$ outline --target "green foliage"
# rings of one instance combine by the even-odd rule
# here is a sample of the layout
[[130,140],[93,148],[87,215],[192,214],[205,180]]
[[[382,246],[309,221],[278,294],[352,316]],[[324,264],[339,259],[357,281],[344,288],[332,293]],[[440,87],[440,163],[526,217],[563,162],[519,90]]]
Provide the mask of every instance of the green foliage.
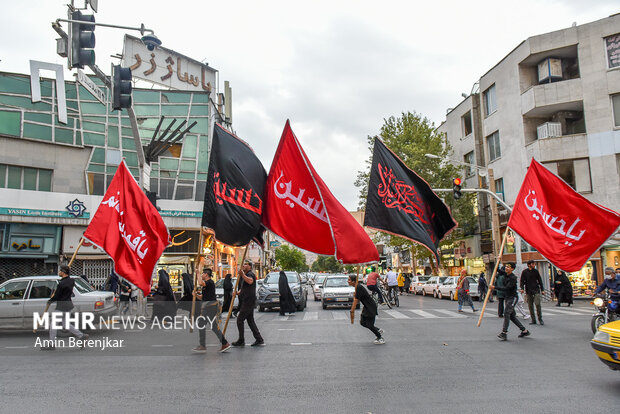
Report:
[[276,266],[285,271],[292,271],[303,272],[308,270],[308,266],[305,261],[305,257],[303,253],[298,249],[294,247],[287,245],[282,245],[275,250]]
[[314,263],[313,263],[311,268],[313,272],[324,272],[337,273],[342,272],[343,266],[332,256],[326,256],[320,255]]
[[[380,131],[380,137],[387,147],[391,150],[411,169],[427,182],[433,188],[452,189],[452,179],[464,176],[464,169],[442,160],[452,157],[452,146],[436,129],[433,123],[427,118],[415,113],[403,112],[399,118],[393,117],[385,119]],[[450,208],[453,217],[459,223],[459,227],[471,232],[476,228],[476,217],[474,213],[474,205],[475,195],[471,193],[463,193],[463,197],[458,200],[454,200],[452,193],[437,193]],[[359,189],[359,206],[365,209],[374,141],[374,137],[368,136],[369,156],[366,162],[366,170],[358,172],[355,184]],[[413,247],[417,260],[431,255],[428,250],[406,239],[400,237],[384,234],[389,245],[409,249]],[[463,232],[453,232],[450,236],[446,237],[440,246],[450,245],[455,240],[462,236]],[[426,153],[436,155],[442,159],[431,159],[425,156]]]

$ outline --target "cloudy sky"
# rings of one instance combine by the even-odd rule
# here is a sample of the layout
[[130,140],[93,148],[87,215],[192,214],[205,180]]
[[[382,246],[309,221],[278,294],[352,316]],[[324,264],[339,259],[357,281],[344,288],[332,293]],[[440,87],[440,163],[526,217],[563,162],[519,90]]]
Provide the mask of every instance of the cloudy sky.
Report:
[[[357,204],[357,190],[353,184],[357,171],[365,167],[364,161],[369,157],[366,136],[377,134],[385,118],[406,111],[415,111],[427,117],[438,126],[445,118],[446,109],[455,106],[462,100],[461,93],[469,93],[477,79],[528,37],[600,19],[619,12],[617,0],[523,0],[517,3],[485,0],[457,1],[438,0],[423,2],[385,0],[381,1],[315,0],[310,2],[238,0],[218,1],[100,0],[96,22],[152,28],[165,47],[207,63],[220,72],[220,88],[227,79],[233,88],[233,127],[238,135],[250,143],[268,171],[287,117],[315,168],[342,204],[351,211]],[[55,54],[55,34],[50,23],[57,18],[66,18],[66,0],[33,0],[26,2],[1,0],[4,19],[0,32],[3,43],[0,58],[0,71],[28,73],[28,60],[33,59],[66,65],[66,60]],[[122,52],[123,30],[98,27],[96,31],[97,64],[107,73],[111,62],[119,63],[109,56]],[[75,5],[83,6],[83,0],[76,0]]]

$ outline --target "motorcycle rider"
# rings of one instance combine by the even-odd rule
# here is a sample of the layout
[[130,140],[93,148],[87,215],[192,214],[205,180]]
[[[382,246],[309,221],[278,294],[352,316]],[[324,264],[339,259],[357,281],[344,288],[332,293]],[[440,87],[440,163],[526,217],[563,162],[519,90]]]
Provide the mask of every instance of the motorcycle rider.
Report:
[[594,294],[595,296],[602,292],[606,289],[609,289],[610,299],[616,301],[620,301],[620,281],[618,280],[613,268],[611,267],[605,267],[605,274],[609,276],[609,278],[606,278],[596,290]]

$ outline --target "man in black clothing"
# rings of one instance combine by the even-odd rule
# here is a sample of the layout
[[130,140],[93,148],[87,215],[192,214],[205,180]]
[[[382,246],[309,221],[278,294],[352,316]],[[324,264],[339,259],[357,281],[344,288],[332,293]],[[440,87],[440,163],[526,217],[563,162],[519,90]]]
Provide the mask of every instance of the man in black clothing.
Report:
[[254,320],[254,309],[256,305],[256,277],[252,270],[252,264],[249,260],[243,263],[243,267],[239,272],[239,277],[241,277],[243,282],[239,294],[239,304],[240,308],[237,317],[237,325],[239,333],[239,339],[231,344],[236,347],[240,347],[245,346],[244,335],[244,323],[246,319],[256,341],[250,346],[264,346],[264,341],[258,329]]
[[359,302],[363,303],[363,307],[360,319],[360,324],[375,334],[376,338],[373,342],[378,345],[386,343],[382,336],[383,331],[374,325],[376,317],[378,313],[377,305],[370,295],[366,288],[361,284],[357,284],[357,276],[351,275],[348,280],[348,285],[355,287],[355,294],[350,313],[351,313],[351,324],[353,324],[355,319],[355,310]]
[[530,325],[536,324],[536,320],[534,312],[534,305],[535,305],[540,325],[544,325],[542,318],[541,298],[541,294],[544,290],[542,280],[539,272],[535,267],[535,263],[532,259],[527,262],[528,268],[522,271],[520,283],[521,291],[525,288],[526,297],[531,317]]
[[[61,278],[53,295],[48,301],[48,305],[56,301],[56,308],[54,312],[61,313],[62,325],[64,326],[64,318],[69,315],[71,310],[74,308],[71,298],[74,286],[74,280],[69,277],[70,269],[67,265],[60,265],[58,273]],[[52,345],[40,348],[43,350],[55,350],[55,343],[57,331],[54,329],[53,324],[50,324],[49,334],[50,338],[50,342]],[[74,326],[69,326],[69,331],[75,336],[86,341],[90,335],[84,334]]]
[[517,319],[514,307],[518,301],[517,286],[517,278],[513,271],[515,267],[515,263],[507,263],[505,266],[505,270],[506,274],[504,278],[503,286],[489,286],[490,289],[495,289],[504,293],[504,319],[502,332],[497,336],[503,341],[507,341],[507,334],[510,321],[512,321],[521,331],[519,337],[529,336],[530,332],[523,326],[521,322]]
[[201,317],[197,318],[196,322],[199,334],[199,346],[191,351],[198,353],[206,353],[206,331],[207,325],[215,333],[222,345],[218,352],[225,352],[231,347],[225,338],[219,328],[219,319],[221,311],[215,292],[215,284],[212,279],[212,270],[209,268],[204,268],[202,276],[202,280],[200,284],[202,287],[201,295],[194,291],[198,302],[198,300],[202,301],[201,308]]

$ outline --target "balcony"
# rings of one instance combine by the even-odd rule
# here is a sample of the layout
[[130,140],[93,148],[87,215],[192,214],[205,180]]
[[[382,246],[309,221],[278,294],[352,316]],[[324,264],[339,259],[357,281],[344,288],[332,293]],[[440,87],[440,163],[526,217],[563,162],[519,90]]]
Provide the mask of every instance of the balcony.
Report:
[[521,112],[524,117],[533,118],[542,118],[547,117],[559,111],[576,111],[581,110],[583,97],[582,85],[581,78],[533,86],[521,94]]
[[551,137],[534,141],[527,145],[526,148],[528,159],[535,157],[539,162],[543,163],[548,161],[552,161],[566,159],[587,158],[589,153],[588,148],[588,143],[587,134],[580,134],[566,135],[559,137]]

